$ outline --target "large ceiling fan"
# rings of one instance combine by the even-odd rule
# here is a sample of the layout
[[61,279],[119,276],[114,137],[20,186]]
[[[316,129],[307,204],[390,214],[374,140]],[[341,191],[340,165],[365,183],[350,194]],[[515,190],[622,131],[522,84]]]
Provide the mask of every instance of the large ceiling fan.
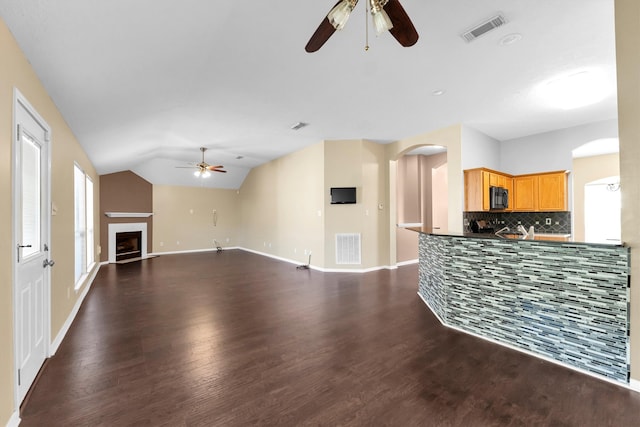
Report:
[[[389,31],[400,44],[405,47],[413,46],[417,41],[419,36],[412,22],[398,0],[364,0],[368,2],[367,9],[371,11],[374,29],[378,35],[385,31]],[[357,4],[359,0],[340,0],[323,20],[305,47],[305,50],[310,53],[319,50],[335,31],[342,29],[345,25],[351,13]]]
[[177,168],[195,168],[197,169],[194,173],[195,176],[205,178],[210,176],[210,172],[218,172],[225,173],[228,171],[221,169],[225,166],[221,165],[217,165],[213,166],[205,162],[204,158],[204,154],[207,149],[206,147],[200,147],[200,151],[202,152],[202,158],[201,162],[197,163],[192,166],[177,166]]

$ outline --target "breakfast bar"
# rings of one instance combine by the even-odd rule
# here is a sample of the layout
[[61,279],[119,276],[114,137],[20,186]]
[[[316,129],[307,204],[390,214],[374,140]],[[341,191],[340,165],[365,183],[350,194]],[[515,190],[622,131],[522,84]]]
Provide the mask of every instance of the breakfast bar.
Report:
[[419,228],[419,295],[444,325],[613,381],[628,384],[629,376],[628,341],[629,317],[629,249],[623,245],[594,244],[568,241],[507,239],[493,235],[441,234]]

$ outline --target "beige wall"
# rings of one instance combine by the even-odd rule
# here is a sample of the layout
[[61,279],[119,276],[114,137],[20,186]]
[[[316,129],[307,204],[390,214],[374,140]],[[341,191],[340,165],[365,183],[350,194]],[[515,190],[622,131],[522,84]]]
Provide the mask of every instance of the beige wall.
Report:
[[584,208],[585,196],[584,186],[591,182],[604,178],[615,176],[619,176],[620,171],[619,164],[619,153],[605,155],[595,156],[574,159],[572,171],[573,185],[573,206],[572,210],[573,222],[573,232],[574,240],[579,241],[584,241],[585,237],[585,212]]
[[[173,186],[153,185],[153,243],[152,252],[157,253],[192,250],[215,249],[214,239],[223,247],[237,246],[238,242],[240,219],[238,214],[240,205],[238,192],[234,190]],[[214,225],[214,209],[216,213],[216,220]]]
[[324,265],[324,169],[323,165],[324,143],[319,143],[252,169],[240,188],[240,222],[242,226],[239,236],[239,246],[269,255],[306,263],[309,257],[304,252],[312,253],[311,265],[320,266]]
[[640,226],[638,216],[640,209],[640,140],[640,4],[637,0],[615,0],[617,76],[618,80],[618,110],[620,149],[620,167],[622,210],[622,239],[631,249],[631,304],[630,309],[631,339],[631,378],[636,381],[640,381]]
[[[79,294],[74,291],[74,222],[73,167],[75,161],[93,178],[95,194],[94,219],[95,230],[99,227],[98,210],[99,190],[98,177],[92,165],[21,51],[4,23],[0,21],[0,126],[0,196],[3,201],[0,205],[0,234],[3,238],[3,243],[0,247],[0,347],[4,349],[0,353],[0,425],[6,425],[16,407],[14,400],[13,294],[12,279],[12,253],[10,243],[12,239],[12,146],[13,90],[17,88],[50,126],[52,130],[51,152],[52,160],[51,179],[52,201],[58,208],[57,215],[52,217],[51,230],[51,258],[57,262],[51,273],[51,340],[55,339],[69,315]],[[97,236],[96,247],[100,244]]]
[[[324,160],[325,181],[324,186],[324,203],[326,208],[324,241],[325,245],[325,269],[365,269],[387,265],[389,248],[387,227],[389,207],[387,186],[388,174],[385,146],[365,140],[338,140],[336,141],[325,141]],[[336,263],[335,238],[337,233],[361,233],[361,265],[341,265]],[[330,205],[330,187],[357,187],[357,203],[348,205]]]

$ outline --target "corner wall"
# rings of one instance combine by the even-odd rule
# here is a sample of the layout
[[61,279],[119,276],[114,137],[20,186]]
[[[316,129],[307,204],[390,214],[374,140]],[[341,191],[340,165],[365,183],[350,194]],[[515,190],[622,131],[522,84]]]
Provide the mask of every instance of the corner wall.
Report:
[[252,169],[239,190],[239,223],[243,225],[238,237],[238,246],[254,251],[306,264],[310,251],[312,255],[311,264],[315,266],[324,266],[324,217],[325,213],[324,198],[324,143],[318,143]]
[[636,383],[636,388],[640,390],[640,224],[637,219],[640,211],[640,169],[638,165],[640,158],[640,90],[640,3],[636,0],[615,0],[617,76],[618,84],[618,116],[620,148],[620,168],[622,207],[622,241],[631,248],[631,285],[630,326],[631,380]]
[[[0,68],[0,199],[0,233],[5,239],[5,244],[0,245],[0,347],[4,349],[0,353],[0,425],[6,425],[13,416],[17,416],[14,394],[13,283],[13,253],[9,243],[13,232],[12,214],[13,104],[13,89],[17,88],[48,124],[52,129],[51,152],[51,201],[59,208],[51,220],[51,258],[57,262],[51,272],[51,324],[50,337],[53,342],[60,331],[85,287],[86,283],[76,293],[74,279],[74,162],[79,164],[94,182],[94,230],[99,228],[99,178],[93,166],[17,44],[4,22],[0,18],[0,57],[2,61]],[[96,250],[100,243],[99,236],[96,236]]]
[[147,252],[152,252],[153,230],[153,217],[143,218],[111,218],[105,216],[105,212],[115,212],[146,213],[153,212],[153,193],[152,184],[131,171],[100,175],[100,225],[100,240],[105,246],[101,248],[100,261],[108,261],[108,224],[115,223],[147,223]]

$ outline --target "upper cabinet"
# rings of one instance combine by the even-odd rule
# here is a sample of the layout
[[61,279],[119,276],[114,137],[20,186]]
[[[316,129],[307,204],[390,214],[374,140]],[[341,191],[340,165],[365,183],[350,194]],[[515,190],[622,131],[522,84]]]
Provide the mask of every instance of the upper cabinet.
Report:
[[568,211],[568,171],[555,171],[550,172],[535,174],[516,176],[513,180],[514,185],[512,198],[514,211],[538,211],[542,212],[551,211]]
[[512,208],[516,211],[536,211],[537,209],[538,179],[536,175],[528,175],[524,176],[518,176],[514,177],[513,182]]
[[484,168],[464,170],[465,200],[465,211],[490,211],[489,188],[493,186],[505,188],[509,191],[509,208],[501,211],[525,211],[529,212],[542,211],[568,211],[568,171],[560,171],[514,176]]
[[568,211],[568,171],[558,171],[556,172],[551,172],[538,175],[538,195],[537,199],[538,203],[537,210],[542,211]]
[[[465,211],[490,211],[490,192],[489,188],[493,186],[505,188],[510,192],[512,191],[512,178],[510,175],[484,168],[464,170],[465,202]],[[511,208],[499,211],[509,211]]]

